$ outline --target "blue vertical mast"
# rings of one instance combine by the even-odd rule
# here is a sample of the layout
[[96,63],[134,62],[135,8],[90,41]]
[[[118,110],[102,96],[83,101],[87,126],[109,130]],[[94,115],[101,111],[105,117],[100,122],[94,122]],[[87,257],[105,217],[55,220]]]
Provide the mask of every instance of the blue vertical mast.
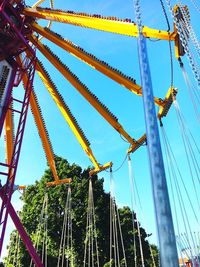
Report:
[[140,71],[141,80],[143,97],[143,104],[144,108],[146,129],[147,139],[147,145],[149,158],[153,195],[155,212],[159,245],[160,255],[160,263],[162,267],[175,267],[179,266],[178,261],[178,257],[173,223],[166,179],[163,160],[159,135],[156,112],[155,111],[154,98],[151,77],[150,68],[149,64],[146,44],[146,40],[142,33],[142,26],[140,10],[140,5],[139,0],[134,0],[135,6],[136,21],[138,26],[139,33],[138,40],[138,51]]

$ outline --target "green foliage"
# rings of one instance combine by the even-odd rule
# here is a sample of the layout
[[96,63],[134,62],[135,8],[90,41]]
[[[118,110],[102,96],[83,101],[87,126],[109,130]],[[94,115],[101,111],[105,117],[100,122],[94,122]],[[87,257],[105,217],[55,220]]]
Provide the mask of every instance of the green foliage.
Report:
[[[54,187],[46,187],[47,182],[53,181],[53,176],[51,170],[47,169],[40,181],[36,181],[34,185],[28,187],[25,192],[22,198],[24,202],[23,209],[21,213],[22,222],[33,241],[36,239],[36,233],[40,218],[44,196],[46,191],[48,194],[48,267],[53,267],[57,266],[57,261],[61,236],[65,204],[67,196],[67,185],[61,185]],[[89,169],[82,171],[81,167],[75,164],[70,165],[66,160],[56,156],[56,167],[60,179],[72,178],[71,186],[72,190],[73,229],[73,250],[65,252],[73,256],[75,267],[83,267],[84,244],[86,224],[88,189],[88,185]],[[103,190],[103,179],[98,179],[95,175],[92,180],[93,184],[93,191],[95,206],[96,222],[99,253],[100,265],[105,267],[110,266],[109,259],[109,216],[110,210],[109,205],[110,199],[110,195]],[[121,224],[128,266],[134,266],[134,249],[132,219],[132,214],[129,207],[124,207],[119,209],[119,213]],[[30,261],[30,257],[21,241],[20,240],[18,252],[18,266],[23,267],[29,266]],[[16,230],[11,235],[9,249],[9,256],[4,260],[7,267],[15,260],[16,254]],[[147,236],[145,230],[140,227],[146,267],[152,264],[148,242],[145,240]],[[138,236],[135,232],[138,262],[137,267],[141,266],[141,261],[140,257]],[[125,266],[121,246],[120,247],[120,256],[121,266]],[[40,243],[39,252],[41,252],[41,245]]]
[[[153,244],[151,244],[151,249],[154,261],[155,261],[155,265],[158,266],[159,266],[159,252],[157,246]],[[151,260],[149,263],[150,267],[154,267],[153,263]]]

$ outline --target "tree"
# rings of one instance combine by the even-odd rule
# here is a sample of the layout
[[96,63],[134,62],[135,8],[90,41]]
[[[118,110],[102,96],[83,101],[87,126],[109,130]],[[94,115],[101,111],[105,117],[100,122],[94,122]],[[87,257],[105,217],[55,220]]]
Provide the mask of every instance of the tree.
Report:
[[[150,245],[151,247],[151,252],[153,256],[154,261],[156,266],[160,266],[159,263],[159,251],[156,245],[152,244]],[[154,267],[152,260],[150,260],[149,263],[150,266],[153,267]]]
[[[64,214],[64,209],[67,196],[67,185],[62,185],[47,188],[46,183],[53,180],[53,176],[51,171],[48,167],[40,181],[36,181],[34,185],[28,187],[22,197],[24,204],[21,214],[22,222],[33,241],[36,239],[36,234],[39,222],[45,193],[48,193],[48,267],[53,267],[57,266],[57,261]],[[67,160],[60,157],[56,157],[56,167],[60,179],[68,178],[72,178],[71,188],[72,192],[73,229],[73,255],[75,259],[75,267],[83,266],[84,245],[86,224],[87,209],[89,168],[82,171],[81,167],[75,164],[70,165]],[[103,190],[103,179],[98,179],[97,176],[93,176],[92,179],[95,208],[97,234],[99,251],[100,266],[109,266],[109,231],[110,195]],[[133,230],[132,221],[132,213],[129,207],[119,208],[119,213],[124,240],[127,262],[127,266],[133,266],[134,262]],[[18,266],[27,267],[30,261],[30,257],[21,240],[18,244]],[[11,234],[9,249],[9,257],[5,259],[6,266],[13,261],[16,254],[16,230]],[[147,236],[144,229],[140,227],[141,236],[146,264],[150,267],[151,259],[148,241],[145,240]],[[141,266],[141,262],[139,250],[138,236],[135,232],[138,262],[137,267]],[[122,248],[120,244],[120,260],[123,262]],[[39,251],[41,251],[42,245],[40,242]],[[135,226],[136,229],[136,221]]]

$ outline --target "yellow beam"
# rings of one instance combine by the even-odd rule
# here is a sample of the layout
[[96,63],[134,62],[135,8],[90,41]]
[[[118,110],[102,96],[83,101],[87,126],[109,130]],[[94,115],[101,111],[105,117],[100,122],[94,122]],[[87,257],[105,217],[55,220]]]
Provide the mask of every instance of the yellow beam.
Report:
[[[135,23],[117,20],[113,20],[111,17],[107,18],[103,17],[99,18],[85,14],[81,13],[74,13],[57,10],[41,8],[34,9],[32,8],[25,8],[23,13],[28,16],[50,20],[74,25],[108,32],[136,37],[138,36],[138,28]],[[169,33],[165,31],[149,28],[144,25],[142,33],[145,37],[150,38],[158,38],[164,40],[169,40],[174,41],[175,37],[175,33],[173,32]]]
[[35,38],[32,38],[32,43],[33,41],[40,51],[56,68],[78,91],[102,116],[109,124],[127,140],[131,145],[135,146],[135,145],[137,141],[131,137],[129,135],[123,128],[121,124],[119,123],[117,118],[97,99],[95,95],[90,92],[89,90],[75,75],[64,65],[62,63],[50,50],[50,49],[45,46]]
[[31,92],[30,103],[31,108],[35,121],[43,146],[47,159],[49,165],[52,171],[55,181],[58,181],[59,179],[56,169],[55,161],[54,156],[53,150],[51,146],[50,139],[49,141],[48,135],[46,131],[46,126],[45,128],[44,122],[39,110],[40,110],[34,91]]
[[135,142],[135,145],[130,147],[127,152],[127,153],[131,154],[129,153],[133,153],[139,148],[146,143],[146,135],[145,133],[142,137]]
[[127,88],[132,92],[138,95],[142,94],[141,90],[141,86],[135,84],[132,80],[122,73],[106,64],[102,61],[98,59],[93,55],[88,53],[85,51],[80,47],[71,42],[72,41],[65,40],[57,35],[53,32],[49,30],[45,29],[36,23],[33,23],[31,26],[33,30],[40,34],[57,45],[73,55],[74,56],[96,69],[117,82],[123,86]]
[[48,186],[61,185],[59,184],[71,183],[72,179],[71,178],[68,178],[64,179],[52,182],[47,182],[46,186],[47,185]]
[[89,176],[95,175],[96,174],[111,167],[112,167],[113,163],[111,162],[106,163],[105,165],[101,166],[98,168],[93,169],[89,172]]
[[[32,29],[38,33],[54,43],[65,50],[70,53],[74,56],[86,63],[107,76],[115,81],[135,94],[139,96],[142,96],[142,89],[140,85],[137,85],[131,77],[128,77],[124,74],[113,68],[106,63],[100,60],[93,55],[89,53],[88,53],[81,48],[70,41],[64,39],[48,29],[45,29],[36,23],[32,23]],[[155,97],[154,96],[155,104],[156,104],[161,107],[162,105],[162,99]]]
[[42,65],[39,61],[37,61],[36,68],[37,71],[45,86],[49,92],[53,99],[57,105],[60,111],[70,127],[80,144],[92,162],[96,169],[100,168],[100,166],[93,154],[92,151],[89,146],[90,145],[84,134],[77,123],[71,112],[61,96],[57,90],[55,86],[51,80],[50,77]]
[[4,126],[5,130],[5,136],[6,154],[6,163],[9,164],[11,163],[12,156],[13,152],[14,138],[14,128],[13,117],[13,113],[11,109],[12,107],[12,103],[10,106],[10,109],[7,110]]
[[178,92],[178,90],[173,87],[170,87],[168,91],[164,100],[164,102],[163,107],[160,107],[158,114],[158,118],[160,119],[164,117],[168,114],[169,110],[170,109],[173,102],[174,97],[175,97]]
[[[54,155],[51,143],[49,139],[45,124],[42,115],[40,111],[40,106],[39,106],[37,98],[33,88],[31,90],[30,100],[30,104],[32,112],[38,131],[39,135],[41,139],[44,150],[49,166],[52,171],[55,181],[58,181],[59,179],[56,169]],[[23,80],[23,84],[26,85],[28,80],[28,77],[26,72],[22,79]],[[17,58],[18,62],[20,62],[20,58]],[[24,88],[25,90],[25,85]]]

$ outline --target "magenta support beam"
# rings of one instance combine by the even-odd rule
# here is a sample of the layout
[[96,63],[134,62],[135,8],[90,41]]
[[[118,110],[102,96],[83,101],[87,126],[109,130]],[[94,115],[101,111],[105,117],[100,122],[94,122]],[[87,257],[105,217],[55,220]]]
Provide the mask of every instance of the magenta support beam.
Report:
[[24,37],[20,31],[11,20],[4,10],[2,9],[4,8],[0,7],[0,12],[1,14],[7,21],[11,26],[19,38],[24,44],[31,53],[34,57],[35,56],[35,52],[28,42]]
[[2,109],[2,112],[0,118],[0,137],[2,132],[3,127],[6,114],[7,111],[9,106],[12,94],[12,91],[15,78],[16,72],[16,67],[12,67],[12,68],[11,72],[12,71],[8,86],[6,97],[5,101],[4,106]]
[[[23,240],[24,244],[30,255],[33,260],[33,261],[36,266],[37,267],[44,267],[44,266],[41,261],[41,260],[36,251],[31,241],[18,216],[11,203],[9,203],[8,210],[9,214],[12,219],[13,223],[14,221],[15,226],[19,233],[22,240]],[[0,191],[0,196],[2,199],[2,191]]]
[[[5,185],[0,190],[0,196],[2,200],[0,212],[0,255],[2,249],[4,238],[7,222],[8,215],[9,213],[31,257],[36,267],[44,267],[32,243],[21,222],[10,201],[12,196],[15,179],[22,142],[25,126],[29,103],[31,90],[35,71],[35,49],[29,43],[25,38],[22,33],[22,27],[24,24],[23,18],[21,21],[22,25],[18,27],[16,26],[14,21],[11,18],[11,14],[13,13],[15,18],[15,11],[16,13],[16,18],[20,19],[20,15],[18,14],[16,9],[13,9],[8,0],[0,0],[0,14],[4,22],[10,26],[10,33],[15,32],[17,40],[19,43],[19,47],[14,48],[14,50],[7,54],[7,51],[4,51],[4,47],[0,47],[5,53],[4,57],[6,58],[10,55],[14,56],[14,55],[20,53],[22,48],[26,47],[30,52],[32,56],[31,57],[28,66],[25,66],[28,72],[29,76],[24,97],[21,108],[19,121],[16,134],[11,163],[11,166],[8,166],[7,180]],[[6,93],[3,110],[0,116],[0,134],[1,134],[6,113],[9,107],[10,102],[12,94],[12,88],[18,84],[15,82],[17,66],[14,64],[8,86],[6,86]],[[19,71],[24,71],[23,67],[19,65]]]
[[27,81],[25,93],[22,106],[21,109],[19,121],[15,138],[15,140],[12,157],[11,164],[14,167],[9,167],[9,170],[7,175],[7,179],[6,183],[4,187],[5,192],[4,193],[4,197],[2,197],[2,201],[0,213],[0,223],[1,227],[0,232],[0,255],[2,250],[4,238],[7,222],[8,214],[8,210],[9,204],[11,201],[16,173],[22,144],[24,132],[28,110],[31,91],[32,86],[34,77],[35,69],[35,60],[29,68],[28,81]]

